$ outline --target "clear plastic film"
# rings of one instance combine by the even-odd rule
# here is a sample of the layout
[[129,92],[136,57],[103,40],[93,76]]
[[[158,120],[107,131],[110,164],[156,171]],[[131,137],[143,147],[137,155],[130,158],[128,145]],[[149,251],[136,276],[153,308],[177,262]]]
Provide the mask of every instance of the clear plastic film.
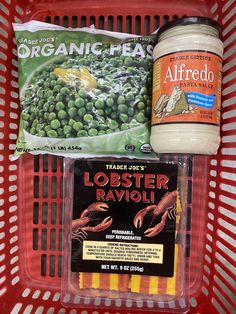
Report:
[[110,158],[106,159],[65,159],[65,239],[64,248],[65,252],[64,275],[62,282],[62,303],[67,306],[76,306],[74,300],[80,299],[80,304],[86,305],[86,298],[90,299],[89,304],[93,304],[97,300],[103,304],[108,298],[113,306],[117,302],[137,302],[141,300],[148,307],[149,302],[153,302],[154,306],[168,308],[173,305],[173,311],[181,310],[178,302],[185,302],[188,308],[188,276],[188,259],[185,254],[186,244],[186,214],[188,158],[176,158],[167,159],[134,160]]

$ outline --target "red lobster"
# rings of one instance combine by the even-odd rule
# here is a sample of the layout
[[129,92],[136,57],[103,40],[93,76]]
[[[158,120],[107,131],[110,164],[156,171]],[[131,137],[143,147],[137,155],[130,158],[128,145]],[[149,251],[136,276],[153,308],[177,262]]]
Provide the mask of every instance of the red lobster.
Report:
[[153,216],[153,220],[157,215],[162,215],[161,222],[159,223],[155,226],[146,230],[144,233],[146,237],[152,237],[156,235],[162,231],[165,225],[168,214],[173,220],[173,217],[172,212],[175,211],[177,195],[177,190],[170,192],[166,193],[158,204],[159,205],[151,205],[144,208],[138,212],[134,218],[134,226],[137,228],[141,228],[145,216],[149,213]]
[[97,202],[92,204],[81,213],[80,218],[76,219],[72,221],[72,239],[77,240],[81,243],[81,240],[86,238],[87,234],[86,231],[97,232],[103,231],[104,230],[111,226],[113,220],[112,220],[111,216],[108,216],[97,225],[96,226],[92,226],[86,225],[91,221],[95,219],[93,217],[92,219],[92,214],[98,212],[105,212],[108,210],[108,206],[106,203],[102,202]]

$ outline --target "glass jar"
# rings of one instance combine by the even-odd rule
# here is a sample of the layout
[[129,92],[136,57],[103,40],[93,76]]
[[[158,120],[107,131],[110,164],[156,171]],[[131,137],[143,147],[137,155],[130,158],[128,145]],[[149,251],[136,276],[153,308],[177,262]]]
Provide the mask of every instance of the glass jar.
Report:
[[153,88],[151,135],[150,143],[155,152],[160,153],[215,154],[219,146],[220,140],[220,118],[221,96],[223,43],[220,39],[220,25],[215,21],[205,17],[185,17],[171,22],[161,27],[157,33],[158,42],[153,51],[154,61]]

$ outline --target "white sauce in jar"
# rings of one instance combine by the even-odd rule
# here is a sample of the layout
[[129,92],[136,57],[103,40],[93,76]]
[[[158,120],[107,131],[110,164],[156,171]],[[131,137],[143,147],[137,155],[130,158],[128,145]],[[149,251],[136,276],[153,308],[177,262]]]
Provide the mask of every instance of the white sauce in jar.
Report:
[[220,119],[221,97],[222,66],[223,44],[220,38],[220,27],[216,22],[208,18],[200,17],[187,17],[168,23],[161,28],[157,34],[158,38],[158,42],[153,51],[154,61],[153,86],[151,142],[152,149],[158,153],[179,153],[202,154],[216,154],[220,141]]

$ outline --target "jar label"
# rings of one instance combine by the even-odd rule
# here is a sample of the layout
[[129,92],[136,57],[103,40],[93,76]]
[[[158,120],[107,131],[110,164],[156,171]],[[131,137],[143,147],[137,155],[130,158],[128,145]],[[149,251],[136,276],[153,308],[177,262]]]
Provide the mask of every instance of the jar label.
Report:
[[152,125],[171,123],[201,123],[215,125],[219,125],[220,121],[221,99],[222,63],[221,58],[216,54],[204,51],[186,51],[182,52],[172,53],[159,58],[154,62],[153,85],[152,114]]

